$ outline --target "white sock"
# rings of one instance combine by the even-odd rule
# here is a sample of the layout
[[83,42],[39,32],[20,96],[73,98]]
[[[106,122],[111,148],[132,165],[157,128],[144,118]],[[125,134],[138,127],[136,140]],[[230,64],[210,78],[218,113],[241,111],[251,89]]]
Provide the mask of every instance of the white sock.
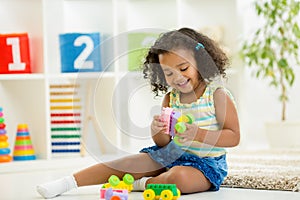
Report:
[[47,199],[50,198],[61,195],[61,194],[70,190],[74,188],[77,188],[77,184],[75,178],[72,176],[68,176],[54,181],[43,184],[37,186],[37,190],[40,195]]
[[134,181],[133,186],[133,190],[136,191],[144,191],[146,188],[146,181],[151,178],[153,177],[141,177],[143,178]]

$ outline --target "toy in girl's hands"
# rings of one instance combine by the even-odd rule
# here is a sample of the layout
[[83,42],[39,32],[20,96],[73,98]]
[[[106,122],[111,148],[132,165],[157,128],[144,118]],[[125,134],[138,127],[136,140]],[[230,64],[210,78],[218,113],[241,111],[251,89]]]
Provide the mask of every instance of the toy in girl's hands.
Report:
[[192,124],[195,120],[193,115],[189,113],[190,114],[182,115],[177,119],[177,123],[175,125],[175,129],[178,133],[182,133],[185,132],[186,128],[185,123]]
[[160,120],[165,123],[166,127],[166,134],[170,134],[173,138],[175,135],[175,124],[176,124],[179,117],[180,117],[180,113],[179,112],[175,112],[172,108],[166,107],[165,107],[162,109],[161,118]]
[[161,121],[165,122],[166,124],[167,129],[166,134],[170,134],[173,138],[175,135],[175,130],[179,133],[183,133],[186,129],[185,123],[187,123],[192,124],[195,120],[193,115],[191,114],[187,114],[181,115],[180,112],[177,112],[173,110],[174,109],[168,107],[164,107],[162,110],[161,117]]

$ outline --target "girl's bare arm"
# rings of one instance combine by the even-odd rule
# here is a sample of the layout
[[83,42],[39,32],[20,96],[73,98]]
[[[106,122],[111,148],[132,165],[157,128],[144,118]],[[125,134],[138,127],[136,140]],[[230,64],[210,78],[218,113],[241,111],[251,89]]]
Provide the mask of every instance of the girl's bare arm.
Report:
[[214,101],[216,112],[216,118],[221,130],[216,131],[201,129],[195,124],[186,124],[187,130],[183,133],[178,135],[182,138],[179,142],[185,142],[195,140],[211,146],[224,147],[233,147],[238,145],[240,140],[240,132],[238,116],[237,111],[233,102],[223,89],[218,89],[214,94]]
[[199,129],[197,136],[199,136],[198,140],[211,145],[221,147],[233,147],[238,145],[240,141],[240,129],[238,116],[236,108],[233,102],[223,89],[217,89],[214,94],[214,101],[216,113],[216,118],[218,122],[220,127],[220,131],[210,131]]
[[[162,147],[168,144],[171,140],[171,139],[170,135],[166,134],[166,128],[164,123],[160,121],[160,117],[161,116],[157,115],[153,117],[153,120],[151,124],[151,132],[152,138],[156,145]],[[170,99],[169,97],[169,93],[165,95],[165,96],[162,103],[162,107],[169,107],[169,103]]]

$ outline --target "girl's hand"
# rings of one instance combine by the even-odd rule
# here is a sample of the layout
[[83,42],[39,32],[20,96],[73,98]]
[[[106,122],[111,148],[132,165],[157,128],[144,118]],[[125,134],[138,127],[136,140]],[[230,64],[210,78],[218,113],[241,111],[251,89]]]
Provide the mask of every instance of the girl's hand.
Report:
[[151,132],[152,136],[153,136],[162,131],[164,131],[165,132],[167,128],[166,127],[165,123],[161,121],[160,116],[161,115],[155,115],[153,118],[151,125]]
[[180,133],[176,132],[176,136],[180,137],[179,138],[179,142],[181,143],[190,142],[194,140],[196,140],[196,138],[198,131],[199,127],[195,124],[191,124],[185,123],[186,129],[186,131],[182,133]]

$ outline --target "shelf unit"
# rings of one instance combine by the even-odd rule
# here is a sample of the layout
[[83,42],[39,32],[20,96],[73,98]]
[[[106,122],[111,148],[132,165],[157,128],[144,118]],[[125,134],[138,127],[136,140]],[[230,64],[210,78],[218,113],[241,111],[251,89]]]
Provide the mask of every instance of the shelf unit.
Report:
[[[153,114],[159,112],[160,99],[154,100],[149,87],[142,78],[140,73],[128,71],[128,47],[125,43],[129,32],[153,32],[158,33],[186,26],[198,29],[207,26],[222,26],[224,33],[224,43],[235,56],[237,39],[240,32],[237,8],[239,0],[228,0],[224,1],[214,0],[168,0],[164,1],[156,0],[25,0],[0,0],[0,33],[19,33],[27,32],[29,36],[32,67],[32,74],[0,74],[0,106],[3,107],[11,149],[13,149],[14,139],[18,123],[27,123],[36,154],[38,159],[52,159],[51,148],[49,86],[54,81],[67,81],[81,84],[83,88],[91,87],[92,97],[89,103],[83,102],[91,107],[91,114],[99,125],[105,145],[112,144],[105,147],[107,152],[113,152],[117,149],[128,152],[135,152],[142,147],[152,142],[149,136],[149,126]],[[102,37],[103,61],[104,71],[97,73],[61,73],[61,67],[58,34],[71,32],[100,32]],[[240,80],[236,78],[229,84],[235,94],[239,92],[236,82]],[[237,59],[233,56],[233,65],[237,65]],[[96,131],[88,124],[89,132]],[[84,89],[83,99],[88,95]],[[98,147],[91,144],[93,151]],[[239,68],[233,66],[235,70]],[[95,138],[91,137],[92,142]]]

